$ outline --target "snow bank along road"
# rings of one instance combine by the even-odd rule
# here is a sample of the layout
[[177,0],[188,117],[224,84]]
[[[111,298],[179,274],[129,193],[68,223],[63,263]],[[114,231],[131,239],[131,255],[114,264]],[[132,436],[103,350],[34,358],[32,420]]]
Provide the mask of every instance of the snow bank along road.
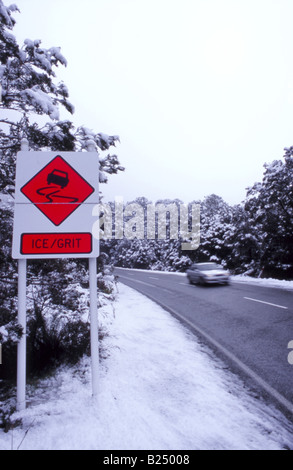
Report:
[[233,281],[230,286],[210,286],[206,287],[190,285],[185,275],[179,274],[122,269],[116,267],[115,274],[119,276],[120,281],[142,293],[155,301],[190,327],[206,341],[239,372],[252,380],[251,384],[255,384],[272,397],[293,417],[293,366],[288,363],[288,343],[293,340],[293,291],[256,285],[243,284]]

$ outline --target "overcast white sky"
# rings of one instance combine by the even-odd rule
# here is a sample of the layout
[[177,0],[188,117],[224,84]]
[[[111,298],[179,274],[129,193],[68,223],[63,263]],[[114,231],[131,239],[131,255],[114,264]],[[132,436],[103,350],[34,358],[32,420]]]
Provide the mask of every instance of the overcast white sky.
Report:
[[64,80],[69,89],[71,101],[77,109],[73,119],[76,125],[84,125],[96,131],[119,135],[122,143],[116,148],[121,164],[126,167],[125,173],[111,178],[102,189],[108,201],[122,195],[126,202],[140,196],[145,196],[154,201],[160,198],[179,198],[188,203],[215,192],[229,203],[240,203],[246,195],[245,188],[262,178],[264,163],[283,158],[283,147],[293,145],[293,0],[25,0],[15,0],[22,14],[15,14],[18,23],[14,32],[18,39],[41,39],[44,47],[60,46],[69,63],[66,70],[59,69],[57,77]]

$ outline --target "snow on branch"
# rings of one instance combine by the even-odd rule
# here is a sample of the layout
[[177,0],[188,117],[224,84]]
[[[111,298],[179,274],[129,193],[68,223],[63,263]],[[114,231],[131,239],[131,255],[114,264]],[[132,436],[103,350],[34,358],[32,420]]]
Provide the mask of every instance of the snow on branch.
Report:
[[15,20],[14,19],[11,15],[11,12],[19,11],[18,7],[14,4],[13,4],[8,7],[4,6],[3,2],[4,1],[0,0],[0,15],[1,23],[3,24],[10,29],[12,29],[13,28],[15,24]]
[[55,120],[59,120],[59,111],[57,106],[53,104],[51,97],[44,92],[37,86],[36,86],[31,89],[27,89],[21,92],[21,98],[29,102],[36,110],[40,114],[45,114],[49,115],[51,119]]
[[41,40],[34,40],[26,39],[24,42],[24,50],[27,54],[31,62],[32,63],[48,73],[49,75],[56,76],[53,70],[53,66],[57,67],[59,63],[62,65],[67,66],[67,61],[61,53],[61,47],[51,47],[50,49],[40,48]]

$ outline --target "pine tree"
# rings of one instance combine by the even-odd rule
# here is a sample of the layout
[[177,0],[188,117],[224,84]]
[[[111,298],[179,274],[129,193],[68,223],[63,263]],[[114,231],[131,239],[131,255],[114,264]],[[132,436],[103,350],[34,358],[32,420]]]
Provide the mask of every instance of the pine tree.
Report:
[[[100,156],[99,178],[101,183],[107,182],[108,175],[123,170],[116,155],[108,154],[109,149],[116,146],[119,137],[96,132],[82,126],[76,128],[70,119],[60,120],[61,109],[70,114],[74,114],[74,106],[70,103],[68,88],[63,82],[58,83],[55,69],[68,64],[59,47],[43,48],[40,40],[25,39],[24,44],[19,45],[13,33],[15,22],[14,15],[19,12],[16,5],[7,6],[0,0],[0,82],[1,86],[0,115],[0,194],[2,201],[0,208],[1,225],[0,234],[0,343],[4,344],[5,366],[1,367],[1,374],[14,375],[15,361],[15,345],[22,332],[16,321],[16,264],[11,258],[11,242],[13,213],[11,204],[3,202],[5,196],[14,194],[16,153],[20,150],[22,137],[28,138],[30,150],[79,151],[86,149],[89,141],[93,141]],[[81,261],[58,260],[30,263],[28,269],[28,288],[33,297],[28,310],[28,348],[32,357],[39,358],[38,351],[52,348],[68,358],[74,349],[73,338],[80,354],[87,349],[89,328],[87,323],[83,322],[80,310],[82,304],[76,286],[82,283],[86,284],[87,271]],[[60,297],[60,285],[64,288],[64,296]],[[80,343],[76,340],[82,336],[84,340]],[[50,355],[47,350],[48,361]]]
[[285,150],[284,161],[278,160],[266,165],[262,183],[257,183],[248,191],[246,205],[246,210],[254,225],[258,227],[259,241],[259,262],[260,266],[266,275],[289,278],[293,276],[293,246],[292,242],[293,218],[293,146]]
[[[7,191],[11,193],[14,185],[15,156],[20,147],[21,138],[26,137],[32,150],[42,150],[75,151],[86,149],[89,140],[94,141],[98,151],[107,151],[119,141],[119,137],[95,132],[83,126],[76,128],[70,120],[60,121],[60,108],[67,110],[70,114],[74,114],[74,106],[70,103],[68,88],[63,82],[56,82],[56,69],[60,66],[67,66],[67,62],[59,47],[52,47],[48,49],[41,47],[41,41],[26,39],[21,47],[12,32],[15,22],[12,14],[18,11],[17,5],[7,7],[0,1],[0,74],[2,97],[0,104],[1,117],[0,146],[1,157],[0,166],[0,192]],[[100,156],[100,182],[107,182],[107,174],[113,174],[123,170],[116,155]],[[41,125],[39,116],[50,119]]]

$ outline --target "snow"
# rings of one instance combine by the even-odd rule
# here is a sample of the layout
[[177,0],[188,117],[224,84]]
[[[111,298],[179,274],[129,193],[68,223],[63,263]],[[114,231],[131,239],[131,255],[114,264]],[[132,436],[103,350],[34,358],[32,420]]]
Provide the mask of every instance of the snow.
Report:
[[293,290],[293,281],[285,280],[280,280],[269,278],[253,278],[248,276],[242,275],[238,275],[236,276],[231,276],[231,280],[238,283],[244,283],[252,285],[256,285],[262,287],[266,287],[283,289],[288,290]]
[[1,343],[4,343],[7,337],[8,337],[8,333],[4,326],[1,326],[0,329],[0,333]]
[[59,114],[58,107],[53,104],[51,97],[44,92],[36,85],[30,89],[23,90],[21,93],[21,97],[25,100],[29,100],[32,105],[37,109],[38,109],[43,113],[48,114],[52,120],[59,120]]
[[31,41],[33,40],[27,38],[27,39],[24,40],[24,44],[29,48],[33,49],[34,47],[34,41]]
[[17,5],[16,4],[12,4],[7,8],[12,12],[20,12],[20,11]]
[[119,293],[115,306],[115,316],[109,326],[110,335],[103,342],[104,358],[100,364],[100,389],[98,399],[91,398],[91,371],[89,358],[83,358],[77,366],[60,368],[55,376],[39,381],[36,387],[28,387],[28,406],[26,410],[14,414],[13,419],[22,419],[22,426],[5,433],[0,431],[0,449],[43,450],[238,450],[264,450],[293,448],[292,427],[281,413],[253,395],[238,378],[231,374],[219,360],[213,357],[209,349],[199,344],[196,338],[175,319],[150,300],[128,287],[118,284]]
[[66,67],[67,67],[68,64],[66,59],[61,53],[61,48],[59,47],[51,47],[48,52],[57,59],[60,63]]
[[2,15],[5,21],[5,24],[10,28],[14,27],[13,26],[13,21],[10,16],[8,12],[14,10],[11,10],[11,8],[4,6],[2,1],[1,0],[0,7],[0,15]]
[[6,41],[9,41],[14,42],[15,40],[15,36],[7,31],[3,31],[2,33]]

